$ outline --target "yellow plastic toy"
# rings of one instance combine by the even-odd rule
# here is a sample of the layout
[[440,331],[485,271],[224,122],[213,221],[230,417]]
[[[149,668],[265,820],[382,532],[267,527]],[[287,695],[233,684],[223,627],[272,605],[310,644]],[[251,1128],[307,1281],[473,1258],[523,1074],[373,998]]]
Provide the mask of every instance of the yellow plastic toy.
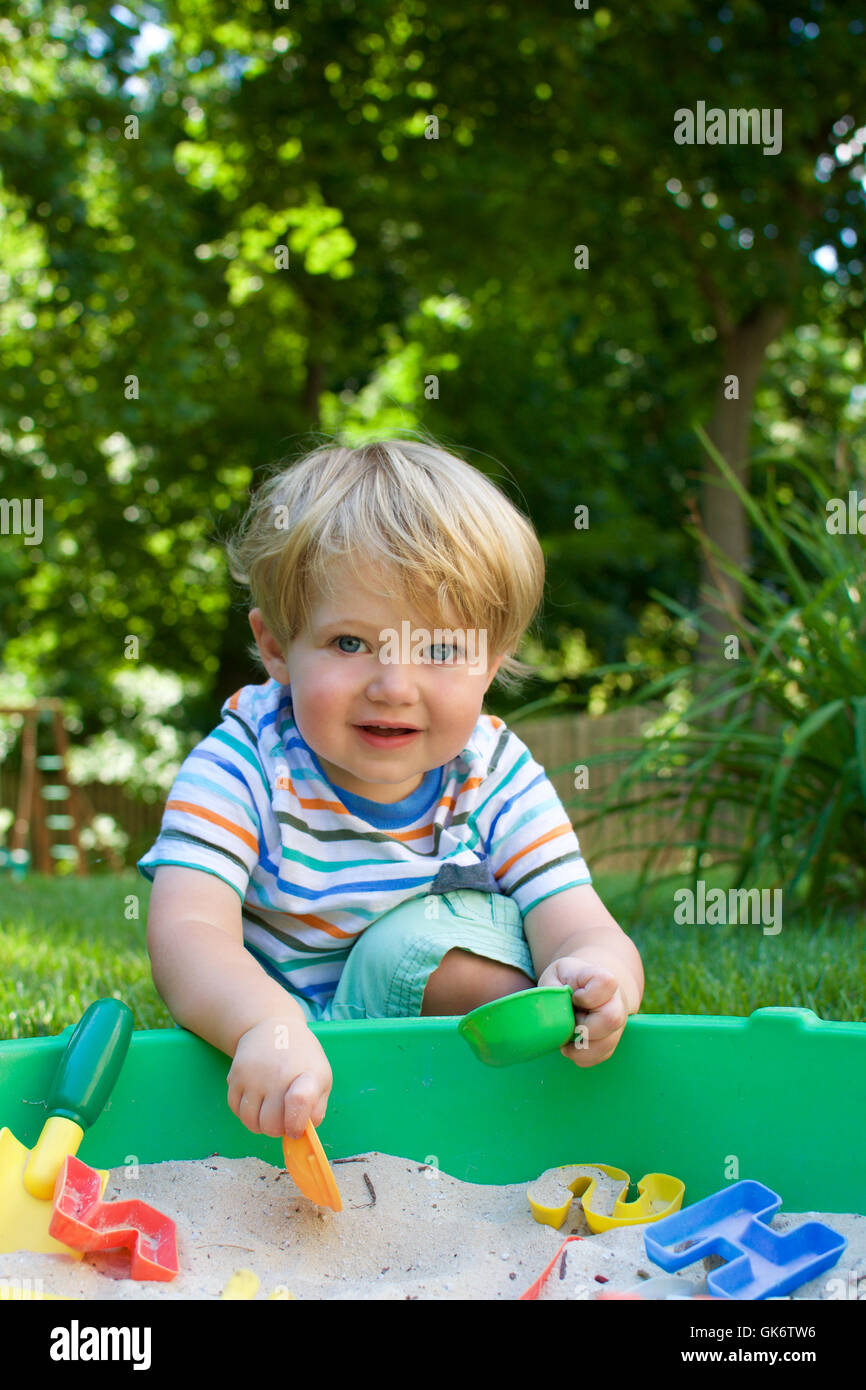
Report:
[[[255,1299],[260,1287],[260,1280],[253,1270],[246,1269],[239,1269],[231,1276],[220,1295],[220,1299],[232,1301],[245,1301]],[[292,1292],[284,1285],[278,1285],[275,1290],[268,1295],[268,1300],[289,1301],[297,1301],[297,1295]]]
[[260,1283],[257,1275],[249,1269],[241,1269],[233,1273],[220,1295],[221,1300],[237,1301],[253,1299],[258,1291]]
[[[601,1163],[564,1166],[547,1170],[526,1191],[535,1221],[558,1229],[566,1220],[575,1197],[579,1198],[590,1230],[597,1234],[616,1227],[643,1224],[660,1220],[681,1208],[685,1187],[682,1181],[670,1175],[652,1172],[643,1176],[637,1185],[639,1196],[634,1202],[623,1201],[631,1180],[624,1170]],[[593,1208],[597,1194],[597,1176],[599,1171],[621,1183],[612,1213],[606,1216]]]

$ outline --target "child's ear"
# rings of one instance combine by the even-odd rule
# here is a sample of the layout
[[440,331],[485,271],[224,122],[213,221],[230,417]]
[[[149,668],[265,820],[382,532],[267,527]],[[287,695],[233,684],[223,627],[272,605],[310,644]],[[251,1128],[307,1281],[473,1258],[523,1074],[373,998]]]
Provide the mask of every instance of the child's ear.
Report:
[[255,608],[248,613],[248,619],[263,663],[270,676],[276,679],[282,684],[289,684],[289,674],[285,659],[274,636],[266,626],[259,609]]
[[263,634],[266,631],[260,609],[254,608],[248,612],[248,621],[257,644],[261,651],[261,642]]
[[485,693],[495,677],[506,653],[502,653],[493,661],[488,665],[486,674]]

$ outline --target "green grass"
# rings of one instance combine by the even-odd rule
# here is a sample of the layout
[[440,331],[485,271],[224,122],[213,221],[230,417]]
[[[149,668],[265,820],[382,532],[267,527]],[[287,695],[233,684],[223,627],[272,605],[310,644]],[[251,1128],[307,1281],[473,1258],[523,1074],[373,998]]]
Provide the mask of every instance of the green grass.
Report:
[[[675,887],[689,886],[685,876],[673,883],[653,885],[637,912],[634,887],[637,875],[594,874],[594,886],[613,915],[634,940],[643,960],[646,984],[641,1013],[702,1014],[744,1016],[761,1007],[778,1006],[811,1008],[819,1017],[843,1021],[865,1020],[866,974],[862,926],[855,912],[847,916],[827,909],[820,917],[813,917],[801,904],[796,913],[786,911],[790,895],[785,895],[786,910],[778,934],[765,936],[761,925],[680,925],[673,920]],[[724,887],[732,880],[729,869],[701,871],[708,887]]]
[[[623,928],[631,934],[643,958],[647,984],[641,1012],[745,1016],[758,1007],[781,1005],[807,1007],[826,1019],[863,1021],[866,995],[866,959],[858,922],[827,913],[821,920],[784,921],[779,934],[765,937],[760,926],[686,926],[673,923],[671,886],[656,885],[637,914],[631,875],[597,874],[594,885]],[[136,1028],[165,1028],[173,1022],[153,987],[144,938],[150,885],[134,872],[114,876],[54,879],[34,874],[19,884],[0,876],[0,1038],[53,1035],[77,1020],[91,1000],[106,995],[121,997],[133,1010]],[[127,917],[131,900],[137,900],[138,919]]]
[[[0,876],[0,1037],[15,1038],[55,1034],[79,1018],[93,999],[111,995],[122,998],[133,1011],[136,1029],[171,1027],[172,1019],[153,987],[145,941],[145,932],[150,885],[134,871],[125,874],[81,879],[69,876],[61,878],[32,874],[20,883],[12,883],[7,875]],[[126,918],[132,899],[137,899],[138,920]]]

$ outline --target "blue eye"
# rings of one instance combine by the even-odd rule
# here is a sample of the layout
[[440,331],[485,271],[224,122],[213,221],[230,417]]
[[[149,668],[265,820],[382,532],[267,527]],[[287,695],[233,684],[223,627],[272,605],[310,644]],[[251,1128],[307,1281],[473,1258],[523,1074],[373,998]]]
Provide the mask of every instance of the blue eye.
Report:
[[[341,643],[344,641],[348,641],[356,643],[360,643],[363,645],[362,640],[348,634],[343,634],[334,639],[336,643]],[[346,654],[355,654],[354,652]],[[339,649],[343,650],[345,649],[341,648]]]
[[[459,648],[452,644],[435,644],[429,649],[433,655],[433,662],[445,662],[460,658],[461,652]],[[435,655],[437,652],[452,653],[454,656],[444,656],[438,657]]]

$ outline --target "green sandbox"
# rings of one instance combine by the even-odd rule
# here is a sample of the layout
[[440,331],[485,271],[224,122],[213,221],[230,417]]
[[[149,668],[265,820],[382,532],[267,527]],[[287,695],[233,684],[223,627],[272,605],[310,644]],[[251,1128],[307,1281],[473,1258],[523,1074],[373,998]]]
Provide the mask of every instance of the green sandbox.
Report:
[[[557,1053],[505,1069],[487,1067],[475,1059],[451,1018],[353,1021],[312,1025],[331,1062],[335,1084],[320,1136],[329,1159],[375,1150],[433,1164],[465,1182],[498,1184],[528,1181],[553,1165],[602,1162],[626,1169],[634,1182],[649,1171],[669,1173],[684,1181],[688,1205],[738,1179],[756,1179],[780,1194],[785,1212],[866,1212],[866,1023],[824,1022],[804,1008],[763,1008],[748,1018],[640,1015],[631,1019],[612,1059],[590,1068],[579,1068]],[[225,1103],[229,1059],[185,1030],[135,1031],[119,1081],[105,1110],[83,1140],[78,1156],[93,1166],[111,1167],[168,1160],[255,1156],[282,1168],[280,1141],[248,1133]],[[44,1122],[44,1101],[71,1028],[56,1037],[0,1042],[0,1122],[31,1148]]]

